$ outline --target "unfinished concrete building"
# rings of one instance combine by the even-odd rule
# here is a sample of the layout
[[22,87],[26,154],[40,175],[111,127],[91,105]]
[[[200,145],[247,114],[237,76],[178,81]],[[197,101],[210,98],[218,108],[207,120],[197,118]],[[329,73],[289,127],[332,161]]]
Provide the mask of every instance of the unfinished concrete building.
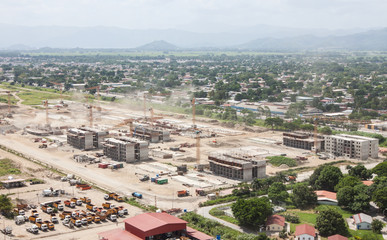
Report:
[[148,141],[152,143],[164,142],[165,141],[170,141],[170,131],[165,130],[158,128],[152,128],[151,126],[140,124],[134,124],[133,138],[134,137],[141,138]]
[[125,162],[129,163],[134,162],[146,160],[149,158],[148,142],[140,140],[135,138],[123,137],[117,138],[107,138],[103,144],[103,151],[106,156],[116,161]]
[[93,133],[91,132],[75,128],[71,129],[69,129],[67,133],[67,143],[75,148],[83,150],[89,150],[94,148],[93,141]]
[[210,166],[210,170],[215,174],[234,179],[237,179],[243,181],[250,181],[255,178],[266,178],[266,160],[260,160],[252,158],[247,159],[238,157],[234,155],[229,155],[225,153],[221,153],[211,153],[208,157]]
[[82,130],[87,131],[92,133],[93,135],[93,146],[96,148],[101,148],[103,147],[102,143],[106,137],[109,133],[108,131],[104,131],[97,129],[86,127],[82,127],[78,129]]
[[[301,133],[295,133],[290,132],[286,133],[283,133],[283,144],[290,147],[299,148],[309,150],[315,150],[314,144],[315,144],[314,138],[313,138],[307,134]],[[324,140],[319,137],[317,140],[317,150],[321,152],[324,148]]]
[[350,158],[354,158],[364,160],[368,159],[368,157],[374,158],[378,158],[378,143],[379,143],[378,139],[360,136],[341,134],[337,135],[333,135],[325,136],[325,151],[335,156],[344,156]]

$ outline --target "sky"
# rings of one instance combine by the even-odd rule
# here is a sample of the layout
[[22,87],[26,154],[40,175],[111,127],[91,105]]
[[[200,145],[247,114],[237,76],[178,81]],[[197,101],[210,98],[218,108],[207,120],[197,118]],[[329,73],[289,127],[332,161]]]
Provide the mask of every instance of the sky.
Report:
[[132,29],[168,29],[173,28],[204,32],[225,30],[258,25],[266,25],[299,28],[351,29],[359,28],[363,29],[386,27],[387,23],[387,0],[0,0],[0,23],[27,26],[110,26]]

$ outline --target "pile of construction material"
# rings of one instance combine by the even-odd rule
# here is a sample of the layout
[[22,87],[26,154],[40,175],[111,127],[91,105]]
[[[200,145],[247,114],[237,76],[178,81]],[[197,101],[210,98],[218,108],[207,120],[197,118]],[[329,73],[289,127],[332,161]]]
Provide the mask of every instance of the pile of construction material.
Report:
[[98,168],[107,169],[107,168],[110,169],[117,169],[125,167],[123,165],[123,163],[108,163],[102,162],[104,163],[99,163],[98,166]]

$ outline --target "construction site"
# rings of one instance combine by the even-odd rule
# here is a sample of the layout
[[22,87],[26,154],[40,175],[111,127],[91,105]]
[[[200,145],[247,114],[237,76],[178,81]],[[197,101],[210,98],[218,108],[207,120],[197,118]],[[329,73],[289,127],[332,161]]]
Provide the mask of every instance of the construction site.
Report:
[[[40,106],[24,106],[20,100],[14,105],[2,103],[3,115],[0,128],[2,135],[0,142],[2,157],[16,158],[6,151],[16,152],[24,158],[17,157],[19,162],[27,161],[29,166],[35,164],[25,159],[32,159],[51,169],[57,169],[66,174],[72,174],[83,181],[131,199],[133,193],[142,194],[138,201],[145,206],[151,205],[163,210],[176,209],[196,210],[200,202],[207,201],[206,193],[216,193],[219,188],[233,188],[241,182],[248,182],[255,178],[265,178],[289,167],[274,167],[268,162],[267,157],[285,155],[291,158],[298,158],[302,156],[305,161],[300,162],[299,167],[315,167],[334,159],[321,160],[314,152],[313,144],[299,146],[285,141],[285,137],[292,139],[305,139],[300,134],[283,136],[282,132],[273,131],[260,127],[253,127],[248,129],[223,127],[219,122],[195,118],[195,101],[192,101],[192,113],[187,115],[156,111],[146,106],[146,101],[137,108],[130,108],[124,103],[84,102],[84,97],[80,96],[70,100],[56,99],[42,102]],[[24,190],[12,199],[33,199],[36,195]],[[63,184],[51,179],[45,179],[48,185],[44,187]],[[90,198],[101,193],[94,189]],[[29,238],[24,229],[24,238]],[[70,187],[67,192],[74,191]],[[180,191],[186,191],[183,196]]]

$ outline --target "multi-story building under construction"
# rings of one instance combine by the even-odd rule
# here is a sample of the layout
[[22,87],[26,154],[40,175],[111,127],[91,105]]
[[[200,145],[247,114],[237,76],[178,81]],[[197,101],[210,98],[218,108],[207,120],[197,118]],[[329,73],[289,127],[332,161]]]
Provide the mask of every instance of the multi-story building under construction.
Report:
[[365,160],[369,157],[374,158],[378,158],[378,139],[360,136],[341,134],[337,135],[333,135],[325,136],[325,151],[335,156],[342,156],[364,160]]
[[210,169],[214,174],[219,175],[226,177],[243,181],[249,181],[255,178],[266,178],[266,160],[261,160],[250,158],[238,157],[238,156],[225,153],[217,153],[212,153],[208,156],[210,167]]
[[102,131],[95,129],[84,127],[80,127],[82,128],[73,128],[68,130],[67,135],[67,143],[72,146],[78,149],[85,150],[89,150],[95,148],[101,148],[105,137],[108,135],[108,131]]
[[167,131],[162,129],[156,128],[152,128],[151,126],[142,124],[136,124],[135,122],[134,126],[133,137],[141,138],[150,142],[153,143],[163,142],[170,141],[170,131]]
[[[287,132],[283,134],[283,144],[290,147],[299,148],[309,150],[315,150],[314,146],[315,142],[314,138],[313,138],[307,134],[303,133]],[[317,139],[317,149],[320,153],[324,148],[324,139],[321,139],[320,136]]]
[[120,137],[118,138],[107,138],[103,144],[103,149],[104,155],[116,161],[125,162],[129,163],[134,162],[145,160],[149,159],[149,155],[148,142],[144,141],[134,138],[124,137]]

